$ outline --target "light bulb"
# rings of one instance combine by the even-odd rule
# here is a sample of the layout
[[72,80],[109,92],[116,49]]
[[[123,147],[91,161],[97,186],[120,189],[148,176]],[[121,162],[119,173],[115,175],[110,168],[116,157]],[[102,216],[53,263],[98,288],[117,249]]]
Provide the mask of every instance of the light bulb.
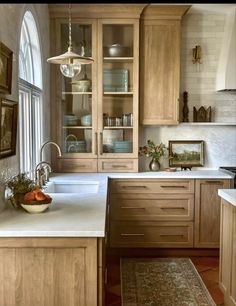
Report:
[[75,64],[61,64],[60,66],[60,70],[61,72],[65,77],[72,78],[78,75],[81,71],[81,64],[79,63]]

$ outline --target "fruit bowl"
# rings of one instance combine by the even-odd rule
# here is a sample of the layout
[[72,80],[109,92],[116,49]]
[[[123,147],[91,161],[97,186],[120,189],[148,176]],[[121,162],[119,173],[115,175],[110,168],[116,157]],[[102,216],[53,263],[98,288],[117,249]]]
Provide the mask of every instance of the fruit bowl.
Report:
[[40,189],[36,189],[36,190],[26,193],[23,199],[21,199],[20,204],[27,212],[32,213],[40,213],[46,210],[52,201],[52,198],[48,195],[43,193]]

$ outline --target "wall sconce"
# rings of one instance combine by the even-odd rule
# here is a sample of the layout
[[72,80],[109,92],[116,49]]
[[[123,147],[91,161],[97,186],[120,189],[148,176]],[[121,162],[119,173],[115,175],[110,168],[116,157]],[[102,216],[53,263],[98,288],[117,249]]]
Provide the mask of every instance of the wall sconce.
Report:
[[194,46],[196,47],[192,49],[192,60],[193,64],[197,63],[201,64],[202,62],[202,51],[201,46],[197,45],[198,46]]

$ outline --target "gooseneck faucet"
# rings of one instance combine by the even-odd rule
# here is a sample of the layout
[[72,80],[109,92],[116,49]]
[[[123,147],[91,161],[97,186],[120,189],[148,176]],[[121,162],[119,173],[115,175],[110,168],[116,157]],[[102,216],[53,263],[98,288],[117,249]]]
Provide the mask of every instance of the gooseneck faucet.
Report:
[[42,156],[43,149],[45,146],[50,144],[55,145],[58,150],[58,156],[62,156],[61,150],[60,146],[56,143],[52,141],[47,141],[41,146],[40,151],[40,161],[37,165],[35,169],[35,180],[36,182],[39,186],[40,187],[44,186],[49,180],[49,175],[51,171],[52,173],[52,168],[50,164],[50,163],[47,162],[42,160],[43,157]]

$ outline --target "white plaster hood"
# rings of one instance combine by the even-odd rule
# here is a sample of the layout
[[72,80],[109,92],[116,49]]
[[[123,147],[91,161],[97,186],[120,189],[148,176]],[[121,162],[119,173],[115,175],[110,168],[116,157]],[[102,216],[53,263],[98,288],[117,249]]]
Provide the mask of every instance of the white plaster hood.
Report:
[[220,55],[217,73],[216,80],[216,91],[227,91],[231,90],[236,91],[236,5],[233,5],[226,14],[226,18],[225,29],[223,38],[222,43],[222,47]]

